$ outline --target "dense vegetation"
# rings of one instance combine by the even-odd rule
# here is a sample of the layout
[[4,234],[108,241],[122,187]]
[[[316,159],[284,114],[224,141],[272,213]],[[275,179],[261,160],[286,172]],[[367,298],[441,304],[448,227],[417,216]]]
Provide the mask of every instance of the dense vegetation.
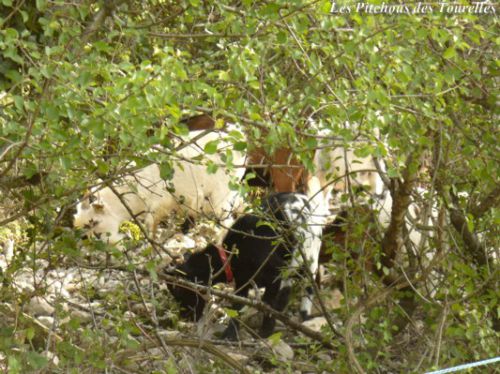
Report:
[[[379,272],[363,272],[363,261],[335,252],[329,269],[345,279],[344,300],[339,308],[327,311],[327,319],[336,323],[322,327],[321,336],[293,334],[273,336],[274,343],[282,339],[294,347],[295,362],[270,357],[251,361],[253,370],[313,370],[332,372],[417,372],[497,356],[499,343],[498,262],[499,187],[498,116],[498,17],[489,15],[431,13],[424,15],[332,15],[330,1],[204,1],[134,0],[90,1],[4,0],[0,2],[0,239],[6,251],[8,238],[15,238],[15,255],[1,270],[0,370],[8,369],[9,373],[40,372],[141,372],[171,372],[225,370],[236,363],[225,347],[200,342],[194,338],[161,336],[157,316],[177,313],[166,292],[137,293],[124,286],[130,282],[139,288],[135,259],[146,259],[148,290],[157,289],[165,280],[154,270],[158,260],[154,250],[146,249],[133,259],[117,250],[94,243],[94,251],[109,251],[129,280],[102,295],[95,283],[81,286],[87,299],[80,309],[87,311],[92,300],[99,299],[103,308],[89,319],[80,318],[62,297],[51,300],[55,322],[47,329],[26,309],[33,297],[44,296],[50,289],[48,273],[54,269],[79,266],[85,259],[77,233],[65,228],[73,205],[98,179],[111,180],[134,161],[139,166],[159,162],[165,179],[172,175],[169,154],[151,151],[154,144],[173,150],[171,134],[186,134],[181,118],[207,112],[221,124],[230,120],[246,126],[248,141],[234,141],[240,151],[258,144],[269,150],[287,144],[313,174],[312,150],[332,143],[357,144],[358,154],[379,156],[388,165],[385,177],[396,202],[390,227],[374,244]],[[418,187],[424,187],[440,218],[429,230],[435,231],[425,263],[398,258],[402,237],[401,224],[412,193]],[[26,271],[36,279],[33,287],[19,287],[13,279]],[[154,307],[154,313],[131,311],[130,302],[139,300]],[[352,236],[361,230],[361,220],[353,223]],[[331,290],[328,286],[321,291],[326,300]],[[353,143],[360,136],[370,141]],[[186,357],[196,358],[189,367]]]

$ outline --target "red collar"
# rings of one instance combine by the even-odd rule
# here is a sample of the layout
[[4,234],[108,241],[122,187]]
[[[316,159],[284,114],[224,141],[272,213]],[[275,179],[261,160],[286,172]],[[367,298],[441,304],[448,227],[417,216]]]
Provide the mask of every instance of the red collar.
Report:
[[233,282],[231,281],[234,279],[230,263],[228,260],[226,252],[223,247],[219,245],[214,245],[217,249],[224,268],[227,283]]

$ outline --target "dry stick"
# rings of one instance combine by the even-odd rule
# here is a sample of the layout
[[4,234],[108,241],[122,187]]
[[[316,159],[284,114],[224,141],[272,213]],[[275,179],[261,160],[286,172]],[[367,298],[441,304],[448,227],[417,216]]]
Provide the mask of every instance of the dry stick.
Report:
[[487,264],[487,257],[485,251],[484,244],[479,241],[476,234],[470,231],[468,227],[467,221],[463,213],[458,209],[454,207],[448,208],[450,216],[450,220],[455,230],[459,233],[463,240],[466,247],[472,256],[474,260],[478,265],[483,266]]
[[443,307],[441,319],[436,339],[437,340],[435,358],[434,366],[438,367],[439,365],[439,361],[442,342],[442,337],[445,324],[447,315],[449,311],[449,307],[448,303],[445,303],[444,307]]
[[8,15],[8,16],[3,19],[2,22],[2,26],[7,26],[7,23],[10,18],[21,9],[25,2],[25,0],[21,0],[16,6]]
[[[248,370],[234,359],[216,347],[212,344],[202,340],[191,339],[177,338],[170,339],[164,339],[165,344],[172,346],[176,346],[196,348],[201,349],[210,354],[217,357],[230,366],[235,369],[242,373],[251,374]],[[122,359],[130,358],[131,354],[137,351],[129,349],[122,352],[118,357],[119,360]],[[156,343],[150,343],[140,346],[145,350],[156,347]]]
[[[210,292],[214,295],[228,300],[237,303],[253,307],[263,312],[271,315],[293,329],[302,333],[306,336],[321,343],[325,347],[329,349],[335,350],[335,348],[322,334],[302,325],[301,323],[294,321],[282,313],[275,310],[266,304],[259,301],[240,297],[227,292],[222,291],[182,279],[172,275],[160,272],[156,275],[161,279],[184,288],[186,288],[203,295],[208,292]],[[112,269],[129,273],[130,273],[130,269],[122,266],[117,266]],[[144,275],[150,275],[148,271],[140,269],[134,269]],[[103,267],[103,269],[108,269],[107,267]]]
[[[24,142],[19,141],[17,142],[13,142],[4,148],[0,154],[0,162],[4,157],[10,150],[11,149],[17,146],[23,145],[21,144]],[[5,181],[3,181],[1,182],[5,185],[6,184]]]
[[232,301],[232,302],[250,306],[255,308],[263,312],[271,315],[282,322],[286,325],[321,343],[325,347],[334,350],[334,346],[320,333],[308,328],[297,322],[292,320],[283,314],[275,310],[269,306],[257,300],[253,300],[237,296],[229,293],[214,289],[184,280],[168,274],[158,273],[158,277],[168,282],[184,287],[192,288],[198,292],[205,293],[209,291],[213,294],[219,297]]
[[471,209],[471,213],[476,219],[480,218],[488,211],[492,208],[498,207],[500,203],[500,186],[497,186],[475,207]]
[[[151,313],[150,317],[153,323],[155,324],[154,333],[165,353],[171,358],[173,358],[173,356],[168,347],[166,344],[165,340],[159,333],[158,325],[156,317],[156,316],[151,315],[154,313]],[[148,333],[140,323],[138,323],[136,318],[134,318],[134,324],[146,338],[147,339],[153,344],[154,340]],[[134,275],[135,277],[135,273],[134,271]]]
[[116,0],[114,1],[104,1],[101,8],[95,15],[91,23],[90,23],[82,34],[81,39],[81,44],[83,45],[87,43],[92,35],[98,31],[103,25],[107,17],[111,15],[114,9],[122,3],[127,0]]
[[416,176],[411,174],[410,167],[414,161],[415,153],[413,153],[409,156],[407,164],[403,172],[403,181],[394,180],[395,184],[394,188],[390,191],[393,199],[391,210],[391,219],[382,241],[382,251],[384,255],[382,259],[382,264],[388,268],[392,268],[394,258],[403,244],[403,228],[405,224],[405,218],[407,214],[408,208],[411,202],[411,194],[413,187],[417,180]]
[[154,37],[166,39],[188,39],[213,38],[222,39],[220,38],[237,39],[245,38],[249,35],[243,34],[238,34],[216,33],[201,33],[183,34],[165,33],[149,32],[148,35]]

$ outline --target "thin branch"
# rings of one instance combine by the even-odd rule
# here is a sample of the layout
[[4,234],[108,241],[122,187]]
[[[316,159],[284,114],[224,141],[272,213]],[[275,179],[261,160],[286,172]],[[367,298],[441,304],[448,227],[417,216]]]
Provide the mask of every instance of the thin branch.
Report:
[[482,217],[486,212],[492,208],[497,208],[500,204],[500,186],[497,186],[488,194],[485,197],[477,206],[471,209],[471,213],[476,219]]
[[[251,374],[248,370],[234,359],[219,349],[209,342],[202,340],[179,338],[171,338],[167,339],[164,339],[165,345],[196,348],[200,349],[220,359],[226,364],[242,373]],[[137,351],[130,349],[121,352],[118,356],[118,360],[129,359],[131,355]],[[158,346],[154,342],[150,342],[142,345],[138,348],[145,350]]]
[[102,3],[102,7],[95,15],[91,23],[90,23],[82,34],[81,45],[85,45],[90,40],[91,36],[97,32],[103,25],[107,17],[111,15],[114,9],[122,3],[127,0],[116,0],[114,1],[105,1]]

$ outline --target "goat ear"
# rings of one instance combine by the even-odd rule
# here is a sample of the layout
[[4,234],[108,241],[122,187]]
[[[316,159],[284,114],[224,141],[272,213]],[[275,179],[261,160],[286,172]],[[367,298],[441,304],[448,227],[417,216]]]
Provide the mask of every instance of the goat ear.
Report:
[[104,205],[100,203],[93,203],[92,206],[96,213],[102,213],[104,210]]
[[90,204],[96,199],[92,199],[91,191],[88,189],[86,189],[84,193],[83,197],[81,201],[81,206],[83,209],[87,209],[90,208]]
[[85,197],[81,202],[81,208],[84,209],[89,209],[90,207],[90,203],[88,199],[88,198]]
[[90,195],[90,190],[88,189],[87,188],[84,192],[83,199],[87,199]]

